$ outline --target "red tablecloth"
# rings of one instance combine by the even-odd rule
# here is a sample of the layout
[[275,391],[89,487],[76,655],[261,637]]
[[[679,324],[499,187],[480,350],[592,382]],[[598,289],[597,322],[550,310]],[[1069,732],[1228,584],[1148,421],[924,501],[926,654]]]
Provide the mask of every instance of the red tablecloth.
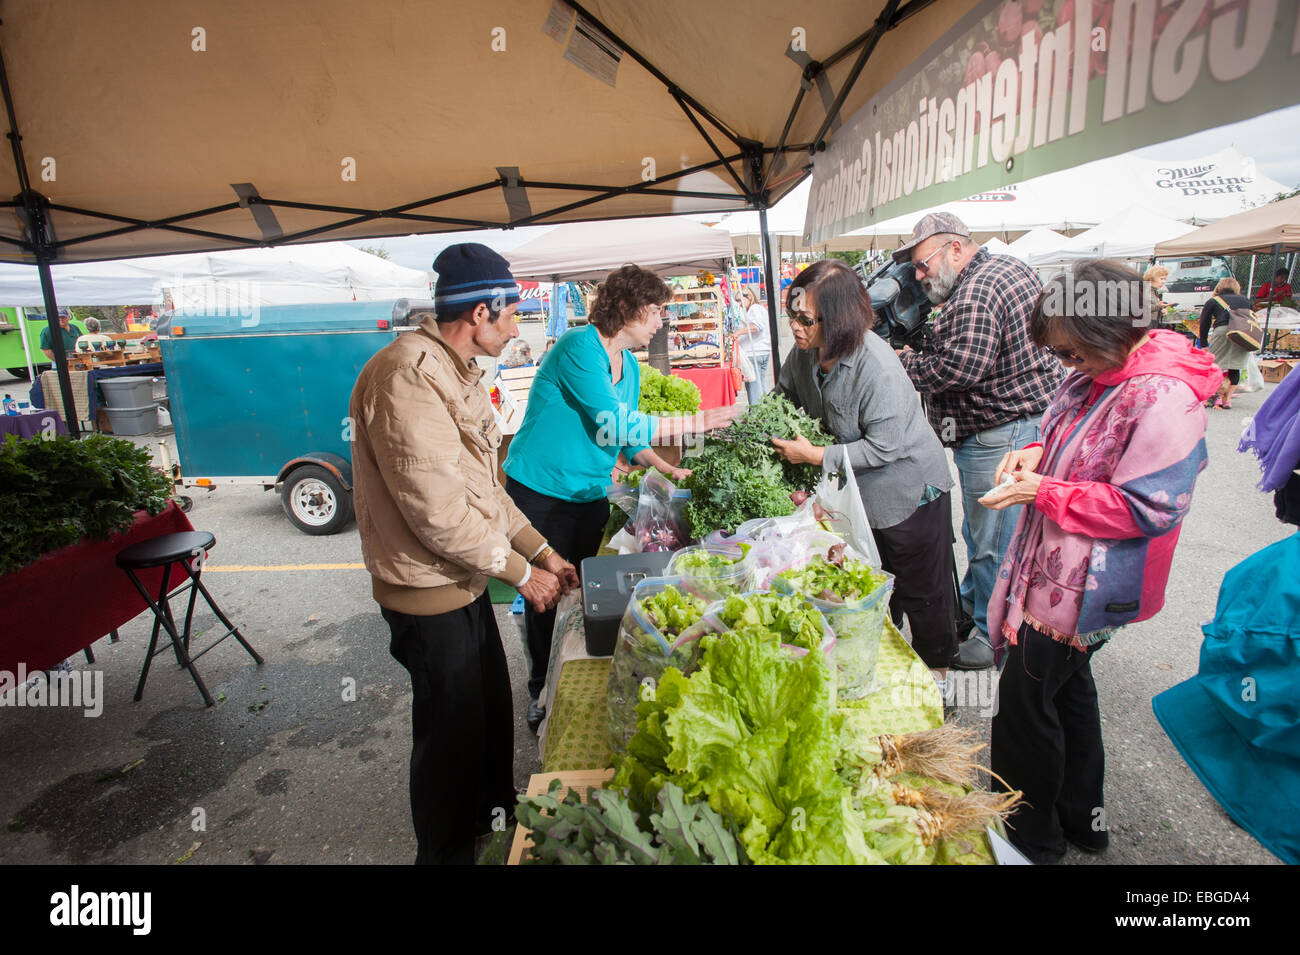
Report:
[[[0,609],[5,619],[0,641],[0,670],[16,673],[19,662],[25,664],[28,672],[48,668],[71,656],[149,608],[124,571],[115,565],[116,554],[127,546],[166,534],[194,530],[187,517],[174,502],[155,518],[138,511],[133,527],[108,541],[86,541],[46,555],[30,566],[0,577]],[[143,584],[156,598],[163,568],[137,572]],[[170,574],[173,585],[187,579],[179,561]]]
[[700,389],[702,399],[701,410],[734,405],[736,394],[730,364],[725,364],[715,368],[673,368],[670,374],[692,382]]

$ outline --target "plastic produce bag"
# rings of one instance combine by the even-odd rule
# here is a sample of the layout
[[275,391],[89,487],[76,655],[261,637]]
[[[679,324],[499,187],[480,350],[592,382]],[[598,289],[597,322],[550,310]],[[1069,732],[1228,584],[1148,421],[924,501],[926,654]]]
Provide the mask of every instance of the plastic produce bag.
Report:
[[824,554],[836,545],[845,545],[845,539],[813,522],[806,524],[769,531],[755,547],[753,579],[756,589],[770,588],[776,575],[795,567],[801,567],[817,554]]
[[622,476],[622,480],[616,481],[606,486],[606,497],[608,501],[626,514],[629,521],[634,521],[638,510],[640,491],[640,484],[646,475],[645,471],[634,471]]
[[825,655],[831,678],[828,682],[829,703],[836,700],[836,671],[835,658],[838,646],[837,637],[824,615],[797,597],[773,592],[751,592],[743,595],[733,595],[708,606],[703,619],[704,632],[712,631],[722,634],[753,629],[777,633],[782,647],[793,656],[800,657],[815,651]]
[[674,553],[667,570],[668,575],[681,577],[692,581],[700,586],[709,588],[722,596],[744,593],[752,589],[752,573],[754,562],[751,552],[753,544],[747,542],[729,543],[706,544],[684,548]]
[[872,566],[880,566],[880,557],[852,468],[844,455],[839,455],[839,465],[834,472],[825,470],[815,492],[815,499],[831,529],[840,534],[860,553],[866,556]]
[[663,475],[653,470],[648,472],[642,481],[641,490],[635,521],[636,539],[641,553],[679,550],[688,542],[689,538],[684,517],[684,509],[691,496],[689,490],[679,490]]
[[[884,633],[890,598],[894,585],[894,576],[873,567],[845,547],[827,554],[816,554],[778,574],[772,581],[773,590],[792,595],[799,595],[826,618],[837,637],[835,658],[838,699],[845,701],[860,700],[879,688],[876,673],[880,642]],[[847,599],[835,590],[843,590],[850,586],[857,591]],[[869,571],[872,586],[859,583]],[[846,569],[858,582],[847,584]],[[836,561],[843,561],[843,567],[836,567]]]
[[607,696],[608,719],[611,747],[616,754],[623,753],[636,729],[635,707],[644,694],[652,694],[665,670],[673,666],[688,674],[694,670],[699,658],[699,637],[711,630],[703,621],[704,610],[720,596],[681,577],[657,577],[643,579],[633,591],[620,626],[611,665]]
[[790,595],[766,591],[752,592],[723,598],[709,605],[702,620],[706,632],[726,633],[735,630],[754,627],[779,633],[781,645],[798,657],[816,649],[831,658],[837,648],[837,636],[823,614]]

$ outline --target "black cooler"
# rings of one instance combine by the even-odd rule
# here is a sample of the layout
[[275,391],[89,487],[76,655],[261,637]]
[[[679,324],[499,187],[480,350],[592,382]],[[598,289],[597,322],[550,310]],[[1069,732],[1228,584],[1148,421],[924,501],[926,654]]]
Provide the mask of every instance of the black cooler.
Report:
[[625,612],[632,593],[639,582],[647,578],[663,576],[671,557],[671,551],[638,554],[598,556],[585,559],[581,563],[586,650],[593,656],[608,656],[613,654],[619,625]]

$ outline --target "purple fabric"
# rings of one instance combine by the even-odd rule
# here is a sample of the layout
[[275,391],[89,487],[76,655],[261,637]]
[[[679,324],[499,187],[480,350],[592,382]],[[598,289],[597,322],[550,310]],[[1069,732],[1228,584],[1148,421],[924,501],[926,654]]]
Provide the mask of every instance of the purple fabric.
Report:
[[4,435],[14,434],[23,439],[31,438],[44,434],[47,422],[51,422],[57,434],[65,436],[68,432],[66,426],[58,412],[47,410],[37,411],[33,410],[15,415],[0,415],[0,441]]
[[1284,378],[1263,403],[1247,428],[1238,446],[1239,452],[1253,451],[1260,460],[1262,476],[1258,486],[1264,492],[1276,491],[1286,484],[1294,470],[1300,467],[1300,373],[1293,373]]

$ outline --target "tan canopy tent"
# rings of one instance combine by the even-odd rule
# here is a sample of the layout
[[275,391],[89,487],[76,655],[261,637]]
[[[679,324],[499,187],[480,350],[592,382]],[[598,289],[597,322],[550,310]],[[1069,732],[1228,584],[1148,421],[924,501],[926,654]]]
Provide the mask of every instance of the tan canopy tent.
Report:
[[608,218],[767,208],[797,184],[838,126],[975,5],[973,0],[827,0],[794,8],[782,0],[753,0],[743,7],[686,0],[587,0],[489,0],[419,4],[389,0],[178,0],[162,5],[145,0],[5,0],[0,31],[0,90],[5,97],[12,153],[0,156],[0,181],[11,182],[11,217],[0,216],[0,261],[37,262],[55,315],[47,264],[249,246]]
[[1275,251],[1300,251],[1300,196],[1293,196],[1228,217],[1179,237],[1159,243],[1155,248],[1157,258],[1192,254],[1267,254]]
[[[1277,267],[1278,256],[1284,252],[1300,252],[1300,196],[1291,196],[1223,219],[1177,238],[1160,243],[1155,248],[1155,255],[1159,257],[1198,254],[1245,255],[1272,254],[1271,277]],[[1264,322],[1264,338],[1267,342],[1274,301],[1270,295]]]
[[[345,0],[180,0],[162,5],[145,1],[5,0],[0,46],[25,168],[19,173],[10,154],[0,157],[0,178],[45,198],[58,260],[100,259],[250,245],[749,208],[772,204],[804,177],[810,148],[833,133],[834,116],[848,116],[972,6],[971,0],[832,0],[792,10],[787,2],[755,0],[742,9],[687,0],[609,0],[581,6],[537,0],[418,4]],[[38,238],[23,227],[24,203],[13,201],[16,216],[0,222],[3,260],[34,261]],[[795,38],[808,52],[786,53]]]

